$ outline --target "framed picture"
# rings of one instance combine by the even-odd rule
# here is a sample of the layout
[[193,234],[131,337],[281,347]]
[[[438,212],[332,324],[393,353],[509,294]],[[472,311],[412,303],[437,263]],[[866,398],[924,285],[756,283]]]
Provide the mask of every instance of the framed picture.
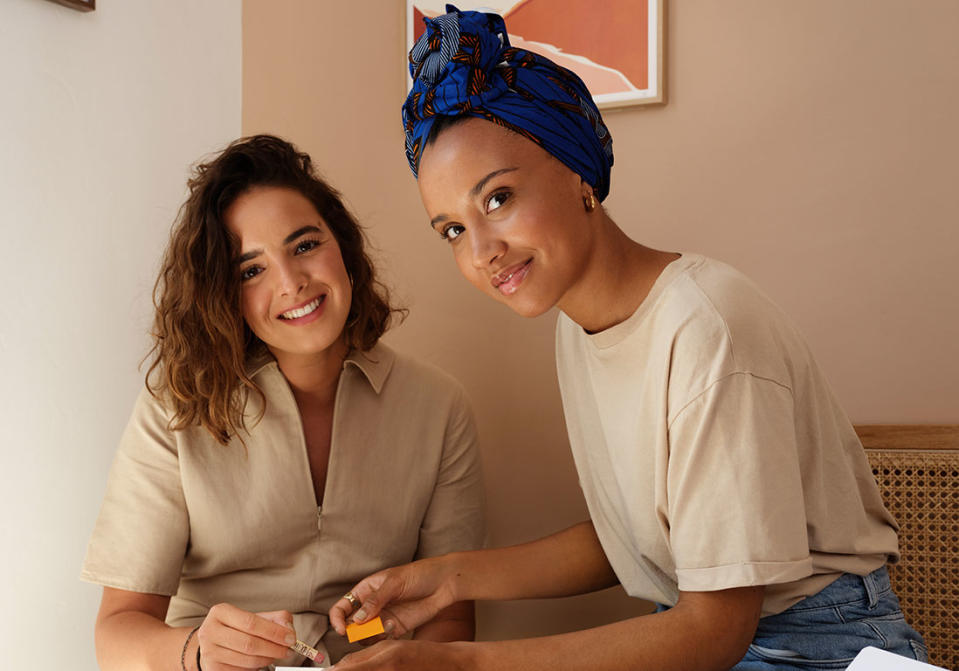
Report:
[[[664,55],[663,34],[664,0],[462,0],[453,4],[461,10],[478,10],[498,13],[504,18],[512,46],[534,51],[575,72],[583,79],[600,108],[607,108],[664,102]],[[407,44],[409,49],[425,29],[423,19],[443,14],[448,0],[407,0]]]
[[95,10],[95,4],[96,0],[51,0],[65,6],[82,11],[91,11]]

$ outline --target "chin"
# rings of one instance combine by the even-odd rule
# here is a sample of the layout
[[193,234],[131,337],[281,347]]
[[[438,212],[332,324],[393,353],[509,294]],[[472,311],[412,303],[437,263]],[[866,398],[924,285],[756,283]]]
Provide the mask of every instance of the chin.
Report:
[[533,318],[538,317],[546,313],[553,307],[552,303],[537,301],[521,300],[523,299],[513,300],[506,299],[501,301],[514,312],[520,316],[527,318]]
[[292,339],[270,345],[271,349],[275,349],[299,356],[314,356],[326,352],[337,345],[342,339],[343,331],[329,332],[314,333],[307,337]]

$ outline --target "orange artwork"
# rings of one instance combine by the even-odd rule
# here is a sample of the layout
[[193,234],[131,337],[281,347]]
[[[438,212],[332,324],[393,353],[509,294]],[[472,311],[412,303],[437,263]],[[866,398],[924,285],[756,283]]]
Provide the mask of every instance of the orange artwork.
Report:
[[[494,11],[504,17],[512,46],[534,51],[575,72],[583,79],[600,108],[664,102],[662,83],[663,64],[662,25],[664,0],[531,0],[480,2],[452,3],[460,10]],[[408,46],[412,45],[425,29],[423,18],[436,16],[445,12],[446,0],[407,0]]]

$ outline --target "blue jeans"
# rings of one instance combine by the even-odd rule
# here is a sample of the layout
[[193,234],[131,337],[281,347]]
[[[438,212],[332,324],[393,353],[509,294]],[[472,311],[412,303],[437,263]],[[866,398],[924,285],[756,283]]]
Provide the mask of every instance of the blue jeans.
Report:
[[891,589],[887,569],[883,567],[866,576],[844,574],[820,592],[801,601],[781,613],[761,618],[753,641],[744,657],[731,671],[816,671],[845,669],[863,647],[872,646],[919,661],[928,661],[923,638],[905,622],[897,597]]

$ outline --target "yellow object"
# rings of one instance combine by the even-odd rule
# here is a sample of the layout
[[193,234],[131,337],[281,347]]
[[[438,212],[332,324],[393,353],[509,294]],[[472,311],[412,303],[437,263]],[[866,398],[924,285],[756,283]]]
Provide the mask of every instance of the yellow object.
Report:
[[364,623],[351,623],[347,625],[346,629],[348,641],[353,642],[371,637],[385,632],[381,618],[378,616]]

